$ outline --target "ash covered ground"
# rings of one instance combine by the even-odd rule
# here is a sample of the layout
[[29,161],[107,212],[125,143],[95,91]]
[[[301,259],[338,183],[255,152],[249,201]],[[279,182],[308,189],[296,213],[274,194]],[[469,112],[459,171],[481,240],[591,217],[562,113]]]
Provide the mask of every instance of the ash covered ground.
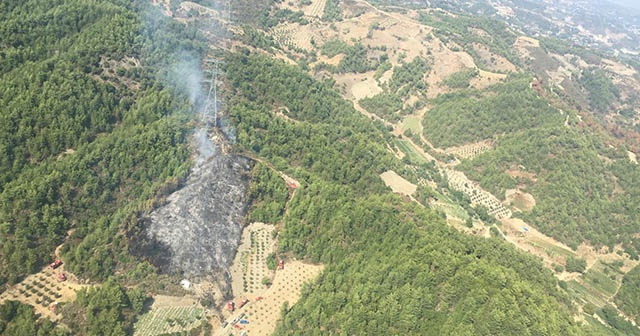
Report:
[[241,237],[242,229],[242,222],[246,206],[246,194],[252,162],[245,157],[224,154],[219,145],[210,141],[204,130],[197,130],[195,136],[195,141],[199,143],[200,154],[190,175],[183,188],[169,196],[167,204],[151,213],[145,220],[145,240],[143,252],[157,267],[170,273],[182,273],[186,276],[196,277],[226,274],[232,262]]

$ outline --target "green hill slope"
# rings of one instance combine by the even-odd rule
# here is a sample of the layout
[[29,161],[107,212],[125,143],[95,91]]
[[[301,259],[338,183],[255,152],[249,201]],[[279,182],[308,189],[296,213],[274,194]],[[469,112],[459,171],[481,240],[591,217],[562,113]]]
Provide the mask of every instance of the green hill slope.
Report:
[[158,38],[160,31],[153,28],[144,36],[142,22],[130,2],[100,1],[90,4],[80,1],[25,2],[2,2],[0,33],[3,37],[0,55],[0,167],[0,234],[0,255],[5,262],[0,263],[0,285],[13,283],[51,260],[53,251],[71,229],[75,231],[62,252],[70,270],[92,279],[103,279],[113,272],[119,261],[127,262],[126,241],[120,238],[122,228],[135,219],[135,212],[149,207],[151,199],[176,187],[188,168],[187,128],[185,121],[191,107],[186,104],[186,97],[180,97],[156,79],[155,71],[147,62],[158,58],[170,62],[170,55],[160,53],[163,49],[149,42],[151,38],[158,43],[172,43],[176,48],[198,52],[203,48],[187,38],[174,31]]
[[[300,302],[288,311],[276,334],[312,334],[335,333],[394,334],[405,333],[442,335],[513,334],[579,334],[553,276],[534,259],[499,241],[468,237],[449,228],[434,212],[406,202],[386,192],[377,176],[385,167],[390,155],[382,150],[382,133],[323,84],[315,82],[295,68],[257,55],[229,57],[228,72],[237,94],[232,114],[238,126],[239,145],[278,164],[304,180],[303,187],[290,206],[289,214],[284,218],[284,230],[280,239],[281,251],[329,264],[319,282],[307,288]],[[291,103],[291,116],[304,121],[299,123],[288,122],[273,115],[271,106]],[[308,107],[321,103],[329,107],[325,112],[296,108],[296,101],[304,101]],[[242,78],[255,78],[248,84]]]

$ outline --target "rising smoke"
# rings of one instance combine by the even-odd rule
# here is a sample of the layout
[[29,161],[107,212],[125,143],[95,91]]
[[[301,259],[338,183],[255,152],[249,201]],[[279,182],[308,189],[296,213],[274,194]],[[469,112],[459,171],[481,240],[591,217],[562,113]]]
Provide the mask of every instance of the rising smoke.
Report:
[[[221,142],[226,136],[233,141],[233,129],[227,119],[223,119],[218,123],[210,123],[213,103],[209,96],[209,85],[217,85],[217,83],[207,83],[208,75],[202,71],[203,60],[192,51],[181,50],[173,53],[175,62],[166,66],[161,76],[168,86],[173,88],[177,94],[186,97],[195,112],[195,126],[193,140],[195,156],[194,166],[183,188],[170,195],[166,205],[153,211],[149,216],[142,221],[144,234],[137,248],[138,252],[144,255],[161,270],[171,273],[181,273],[193,277],[209,277],[222,278],[226,274],[235,254],[241,235],[243,218],[245,213],[248,176],[252,162],[244,157],[226,154],[222,151]],[[155,17],[156,13],[149,16],[154,20],[154,29],[162,29]],[[213,142],[212,137],[221,140]],[[204,31],[206,36],[212,31]],[[179,13],[177,8],[173,16]],[[216,128],[217,124],[225,127]]]

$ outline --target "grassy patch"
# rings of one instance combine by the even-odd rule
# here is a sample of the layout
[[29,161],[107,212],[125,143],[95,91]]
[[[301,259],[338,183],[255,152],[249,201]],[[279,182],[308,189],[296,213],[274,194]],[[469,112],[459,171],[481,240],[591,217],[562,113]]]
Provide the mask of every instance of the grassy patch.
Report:
[[445,203],[442,199],[440,202],[431,204],[430,206],[435,209],[443,212],[449,216],[455,217],[465,221],[469,218],[468,212],[456,203],[450,202]]
[[611,267],[598,262],[586,273],[583,278],[585,282],[595,289],[599,291],[608,296],[613,296],[615,293],[620,283],[622,276],[618,274],[615,270],[611,269]]
[[536,247],[543,249],[548,256],[552,257],[557,256],[561,256],[565,258],[575,257],[575,253],[573,252],[558,246],[554,244],[543,240],[532,238],[530,244]]
[[595,289],[584,285],[574,280],[572,280],[567,282],[567,291],[572,295],[584,303],[591,303],[596,306],[601,307],[607,304],[607,303]]
[[415,134],[419,134],[421,131],[421,120],[419,117],[411,115],[404,118],[402,127],[406,130],[410,130]]
[[416,163],[418,164],[423,163],[427,163],[427,161],[422,154],[417,151],[408,141],[404,140],[397,139],[392,143],[398,148],[406,155],[411,163]]
[[592,335],[614,336],[621,335],[610,328],[609,328],[603,324],[593,317],[586,315],[585,318],[588,324],[588,328],[586,325],[585,330],[587,331]]

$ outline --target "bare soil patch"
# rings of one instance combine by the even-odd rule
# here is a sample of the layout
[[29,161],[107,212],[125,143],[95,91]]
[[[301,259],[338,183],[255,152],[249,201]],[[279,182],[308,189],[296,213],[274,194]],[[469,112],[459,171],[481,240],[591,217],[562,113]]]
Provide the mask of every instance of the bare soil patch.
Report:
[[522,220],[518,218],[507,218],[501,220],[502,226],[502,230],[507,240],[517,246],[517,247],[543,259],[543,263],[548,267],[553,269],[552,265],[556,264],[560,264],[564,265],[567,256],[576,254],[568,247],[552,238],[542,234],[537,229],[532,227]]
[[153,298],[153,303],[151,307],[152,309],[155,308],[177,307],[180,306],[191,306],[196,305],[198,299],[191,295],[183,296],[178,296],[158,295],[154,295]]
[[497,71],[512,72],[517,70],[516,66],[514,65],[508,60],[502,56],[494,53],[485,45],[474,43],[472,45],[473,50],[476,52],[483,62],[489,69]]
[[505,197],[508,205],[510,205],[516,208],[521,211],[531,211],[534,207],[536,203],[534,197],[530,194],[517,189],[508,189],[505,193]]
[[330,58],[325,55],[320,55],[317,62],[310,64],[310,66],[312,66],[319,63],[324,63],[330,65],[337,66],[344,57],[344,54],[339,54],[332,57]]
[[430,99],[437,97],[439,94],[448,92],[449,88],[442,84],[442,80],[457,72],[470,69],[476,69],[476,68],[473,58],[465,52],[453,52],[441,42],[434,38],[431,45],[434,62],[432,66],[432,70],[428,75],[426,80],[429,87],[427,91],[427,97]]
[[638,164],[637,157],[638,156],[634,153],[630,151],[627,151],[628,156],[630,161],[636,164]]
[[488,86],[496,84],[504,79],[508,76],[505,74],[501,74],[478,69],[478,75],[470,80],[470,86],[480,89],[484,88]]
[[633,76],[637,73],[634,69],[630,67],[615,61],[608,59],[602,59],[601,63],[605,70],[615,73],[622,76],[629,77]]
[[382,90],[377,84],[373,76],[368,76],[363,80],[353,83],[351,88],[351,92],[355,100],[359,100],[366,97],[371,97],[382,92]]
[[539,41],[533,38],[525,36],[518,36],[514,44],[514,46],[518,48],[535,47],[539,47],[540,45]]
[[373,72],[369,72],[360,74],[351,73],[337,74],[333,76],[336,81],[338,87],[342,87],[344,89],[343,94],[346,98],[353,101],[354,103],[365,97],[370,97],[382,91],[373,78]]
[[396,172],[392,171],[388,171],[381,174],[380,176],[383,180],[386,185],[391,188],[393,192],[402,194],[408,196],[409,196],[416,192],[417,186],[413,184],[397,174]]

